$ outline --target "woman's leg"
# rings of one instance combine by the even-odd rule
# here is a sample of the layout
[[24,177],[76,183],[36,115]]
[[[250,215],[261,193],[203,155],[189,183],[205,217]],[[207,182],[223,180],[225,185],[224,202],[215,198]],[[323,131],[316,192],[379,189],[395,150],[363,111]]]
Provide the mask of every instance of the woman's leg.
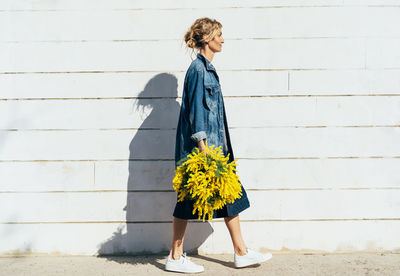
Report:
[[247,252],[247,248],[243,239],[241,232],[240,226],[239,215],[235,215],[235,216],[228,217],[224,217],[225,223],[230,233],[235,253],[240,256],[245,255]]
[[171,248],[170,253],[171,258],[175,260],[180,258],[183,252],[183,244],[185,231],[187,226],[188,220],[182,219],[177,218],[173,216],[173,235],[172,244]]

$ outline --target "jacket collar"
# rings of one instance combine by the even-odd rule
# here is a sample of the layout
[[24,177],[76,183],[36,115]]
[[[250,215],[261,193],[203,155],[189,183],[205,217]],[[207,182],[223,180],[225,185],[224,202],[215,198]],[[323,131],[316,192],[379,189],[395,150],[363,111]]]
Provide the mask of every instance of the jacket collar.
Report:
[[203,54],[198,53],[197,56],[201,61],[202,59],[202,61],[206,67],[207,71],[208,70],[216,71],[215,67],[212,64],[207,58],[202,55]]

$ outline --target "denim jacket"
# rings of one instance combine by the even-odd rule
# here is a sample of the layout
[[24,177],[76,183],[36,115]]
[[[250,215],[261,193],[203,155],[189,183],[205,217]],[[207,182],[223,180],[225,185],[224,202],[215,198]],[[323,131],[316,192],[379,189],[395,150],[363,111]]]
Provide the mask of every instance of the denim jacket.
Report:
[[203,139],[208,142],[208,146],[215,145],[215,147],[221,146],[225,156],[230,153],[229,163],[234,159],[230,140],[228,127],[222,93],[218,75],[213,65],[202,54],[198,53],[197,58],[193,60],[187,71],[185,76],[181,107],[179,117],[176,134],[175,155],[175,164],[177,167],[177,162],[188,155],[194,147],[198,147],[198,142]]

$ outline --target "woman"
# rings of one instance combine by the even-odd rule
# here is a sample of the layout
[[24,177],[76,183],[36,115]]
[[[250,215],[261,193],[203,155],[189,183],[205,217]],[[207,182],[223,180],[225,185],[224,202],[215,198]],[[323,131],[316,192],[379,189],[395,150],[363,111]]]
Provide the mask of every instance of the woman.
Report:
[[[216,52],[221,52],[224,41],[222,37],[222,25],[217,21],[206,17],[197,19],[184,36],[187,47],[198,50],[197,59],[193,60],[186,73],[185,77],[182,101],[176,135],[175,160],[175,169],[177,166],[177,162],[188,155],[194,147],[198,147],[201,152],[205,151],[205,140],[210,145],[221,146],[226,157],[229,152],[229,163],[234,160],[229,134],[223,98],[217,73],[211,62]],[[262,254],[246,247],[240,231],[239,213],[250,207],[246,192],[242,185],[242,197],[228,204],[223,209],[215,210],[213,218],[219,218],[223,217],[232,239],[234,250],[234,261],[236,267],[243,267],[265,261],[272,257],[270,253]],[[193,201],[186,200],[176,203],[173,215],[173,238],[171,250],[166,262],[166,270],[190,273],[205,271],[202,266],[195,264],[186,257],[187,252],[183,253],[183,243],[185,230],[189,219],[196,219],[198,215],[192,214],[193,206]]]

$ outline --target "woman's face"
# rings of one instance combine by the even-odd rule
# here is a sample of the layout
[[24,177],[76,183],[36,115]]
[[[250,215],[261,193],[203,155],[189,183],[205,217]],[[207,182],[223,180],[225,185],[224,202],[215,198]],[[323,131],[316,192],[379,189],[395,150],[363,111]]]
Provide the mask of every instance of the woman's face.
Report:
[[220,30],[215,36],[213,39],[214,40],[209,41],[208,44],[209,48],[214,52],[221,52],[222,48],[222,44],[224,43],[224,40],[222,36],[222,31]]

